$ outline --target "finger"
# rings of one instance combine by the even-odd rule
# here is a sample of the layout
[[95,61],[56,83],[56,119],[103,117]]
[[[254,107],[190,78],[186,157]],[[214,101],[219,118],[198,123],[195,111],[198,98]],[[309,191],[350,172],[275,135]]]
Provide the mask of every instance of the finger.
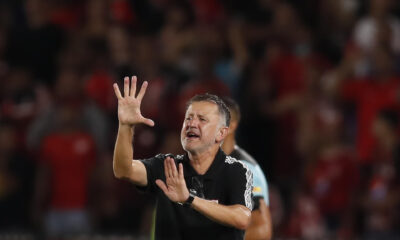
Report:
[[136,76],[132,76],[131,80],[130,95],[130,96],[135,97],[136,93],[137,78]]
[[124,80],[124,97],[128,97],[129,95],[129,77],[125,77]]
[[156,181],[156,185],[166,194],[168,193],[168,189],[166,185],[162,180],[158,179]]
[[153,120],[146,118],[143,117],[142,120],[143,123],[149,126],[153,127],[155,124]]
[[166,178],[167,178],[171,177],[169,175],[168,168],[167,159],[165,159],[164,162],[164,171]]
[[172,178],[173,176],[173,172],[170,162],[169,158],[170,160],[169,156],[166,161],[167,161],[167,167],[169,168],[167,168],[169,176]]
[[146,91],[148,84],[148,82],[146,81],[144,81],[138,94],[137,99],[140,101],[142,101],[144,95]]
[[178,172],[173,158],[170,158],[169,163],[170,161],[170,167],[172,171],[172,176],[175,178],[179,177],[178,176]]
[[113,86],[115,94],[118,100],[123,98],[122,97],[122,96],[117,83],[114,83]]
[[179,178],[182,180],[184,180],[184,176],[183,165],[182,163],[179,163]]

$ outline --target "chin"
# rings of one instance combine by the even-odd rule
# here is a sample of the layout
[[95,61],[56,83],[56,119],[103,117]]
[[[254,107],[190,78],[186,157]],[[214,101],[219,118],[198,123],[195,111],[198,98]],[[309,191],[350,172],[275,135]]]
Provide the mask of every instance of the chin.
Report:
[[186,151],[190,151],[190,148],[187,143],[183,140],[181,140],[181,144],[183,149]]
[[187,152],[191,152],[192,153],[197,151],[199,149],[197,148],[191,144],[189,143],[182,143],[182,145],[183,149]]
[[189,146],[187,145],[189,144],[182,144],[184,150],[189,152],[194,150],[193,147]]

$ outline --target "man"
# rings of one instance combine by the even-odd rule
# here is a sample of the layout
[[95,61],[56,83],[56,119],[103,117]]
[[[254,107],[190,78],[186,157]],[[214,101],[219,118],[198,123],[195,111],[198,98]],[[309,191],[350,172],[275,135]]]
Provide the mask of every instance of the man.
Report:
[[145,81],[136,97],[136,77],[132,77],[130,85],[128,76],[124,80],[124,97],[115,83],[114,85],[115,93],[118,99],[118,110],[119,128],[115,148],[113,163],[114,173],[117,178],[126,179],[146,191],[157,194],[155,239],[243,239],[244,231],[250,223],[252,205],[251,196],[252,173],[246,165],[224,154],[220,146],[227,134],[230,120],[230,114],[228,109],[221,99],[214,95],[209,94],[196,96],[189,101],[181,133],[181,142],[186,154],[182,156],[173,156],[169,154],[160,154],[152,158],[143,160],[132,160],[133,153],[132,140],[136,126],[143,123],[153,127],[155,122],[142,116],[140,106],[148,84]]
[[235,134],[237,128],[240,121],[240,109],[237,103],[232,99],[227,97],[223,99],[230,111],[231,117],[228,134],[223,143],[222,148],[225,153],[246,164],[253,173],[253,199],[254,205],[250,224],[246,231],[245,238],[247,240],[252,240],[271,239],[272,235],[272,227],[269,207],[268,188],[267,182],[262,170],[257,162],[246,152],[238,146],[236,145]]

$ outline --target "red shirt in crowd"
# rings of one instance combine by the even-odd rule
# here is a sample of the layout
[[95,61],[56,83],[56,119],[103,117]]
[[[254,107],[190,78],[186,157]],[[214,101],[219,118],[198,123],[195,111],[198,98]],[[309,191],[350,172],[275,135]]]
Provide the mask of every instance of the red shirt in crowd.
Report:
[[341,148],[325,150],[318,159],[316,164],[314,167],[309,179],[309,183],[313,196],[317,201],[321,211],[324,214],[340,214],[349,206],[353,191],[356,189],[359,178],[359,174],[358,169],[351,152]]
[[378,113],[382,110],[389,108],[398,109],[397,99],[397,95],[399,91],[400,83],[398,78],[391,78],[384,82],[380,82],[369,79],[356,80],[350,81],[344,84],[341,90],[342,96],[347,100],[353,101],[356,103],[357,111],[357,151],[359,160],[364,163],[372,162],[371,152],[375,144],[372,132],[372,128],[373,122]]
[[85,133],[79,132],[65,134],[59,133],[52,134],[45,138],[42,146],[41,159],[45,165],[47,165],[50,171],[51,177],[51,207],[59,209],[73,209],[86,207],[89,177],[90,173],[95,161],[95,144],[91,136]]
[[303,92],[305,87],[305,68],[304,64],[301,59],[294,55],[290,54],[282,54],[282,55],[273,60],[268,67],[268,73],[274,85],[277,90],[277,97],[278,99],[294,94],[299,94]]
[[[290,97],[299,96],[304,92],[305,86],[305,65],[300,58],[292,54],[284,53],[272,60],[267,67],[267,72],[274,89],[276,89],[276,103]],[[297,117],[294,111],[289,111],[276,117],[276,121],[278,125],[279,133],[276,140],[277,141],[276,156],[277,159],[275,167],[280,176],[291,176],[297,172],[295,170],[300,163],[298,156],[295,150],[295,137],[298,126],[297,125]]]

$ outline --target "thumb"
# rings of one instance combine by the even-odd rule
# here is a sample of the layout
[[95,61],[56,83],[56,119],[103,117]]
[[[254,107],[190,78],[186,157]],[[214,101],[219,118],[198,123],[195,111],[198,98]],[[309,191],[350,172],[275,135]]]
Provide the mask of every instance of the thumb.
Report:
[[168,192],[168,188],[167,187],[163,181],[159,179],[156,180],[156,185],[166,194]]
[[146,118],[142,117],[142,122],[147,125],[153,127],[155,125],[154,121],[148,118]]

